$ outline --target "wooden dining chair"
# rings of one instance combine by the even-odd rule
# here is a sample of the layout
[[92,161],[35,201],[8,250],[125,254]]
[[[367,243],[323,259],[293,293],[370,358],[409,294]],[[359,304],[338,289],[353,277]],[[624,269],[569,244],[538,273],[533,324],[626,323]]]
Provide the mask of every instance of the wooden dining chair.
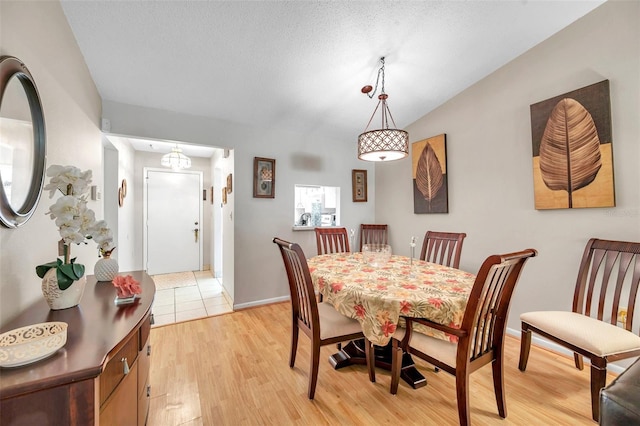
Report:
[[458,269],[459,265],[463,242],[467,233],[436,232],[432,231],[427,231],[424,238],[420,259],[433,263],[436,263]]
[[[469,375],[484,365],[491,363],[496,400],[499,414],[503,419],[507,416],[503,375],[504,353],[504,340],[508,314],[511,297],[525,263],[529,258],[537,255],[537,251],[532,248],[518,252],[491,256],[484,261],[475,279],[459,329],[437,323],[431,320],[406,317],[406,328],[397,329],[392,340],[392,376],[390,390],[392,394],[396,394],[398,388],[403,352],[410,353],[455,376],[456,380],[456,391],[460,425],[470,425],[469,398]],[[432,337],[413,331],[414,324],[419,324],[451,334],[457,342],[453,342]]]
[[361,224],[360,229],[360,246],[359,248],[362,253],[362,246],[365,244],[388,244],[388,224]]
[[574,361],[577,368],[583,370],[583,357],[589,358],[591,365],[591,403],[593,420],[599,421],[599,392],[606,384],[607,363],[623,359],[640,356],[640,338],[637,327],[634,333],[633,324],[636,298],[640,281],[640,243],[594,239],[589,240],[585,247],[579,268],[574,294],[572,311],[543,311],[522,313],[520,317],[522,329],[519,369],[525,372],[530,350],[532,331],[574,352]]
[[350,252],[349,239],[346,228],[342,227],[336,228],[337,227],[328,228],[316,227],[315,230],[317,246],[317,254],[320,255],[333,253]]
[[289,284],[292,310],[292,327],[290,360],[289,364],[292,369],[295,363],[299,331],[301,330],[311,339],[311,350],[308,394],[309,400],[314,398],[320,358],[320,347],[327,345],[350,340],[363,338],[362,327],[358,321],[347,317],[341,314],[332,306],[326,303],[318,303],[314,294],[314,289],[305,255],[298,244],[285,241],[276,237],[272,240],[280,248]]

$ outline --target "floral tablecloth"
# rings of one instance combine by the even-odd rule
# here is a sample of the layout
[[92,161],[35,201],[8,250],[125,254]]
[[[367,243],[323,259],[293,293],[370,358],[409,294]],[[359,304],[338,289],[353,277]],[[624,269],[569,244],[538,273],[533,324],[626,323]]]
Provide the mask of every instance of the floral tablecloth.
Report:
[[[362,253],[337,253],[317,256],[307,260],[314,286],[323,296],[323,302],[332,304],[341,314],[356,319],[361,323],[365,335],[373,344],[386,345],[395,331],[400,321],[400,316],[426,318],[438,323],[459,328],[471,289],[475,279],[475,275],[456,269],[415,259],[412,266],[408,257],[394,255],[384,266],[374,267],[363,262]],[[442,339],[451,340],[455,337],[430,328],[416,328],[417,331]]]

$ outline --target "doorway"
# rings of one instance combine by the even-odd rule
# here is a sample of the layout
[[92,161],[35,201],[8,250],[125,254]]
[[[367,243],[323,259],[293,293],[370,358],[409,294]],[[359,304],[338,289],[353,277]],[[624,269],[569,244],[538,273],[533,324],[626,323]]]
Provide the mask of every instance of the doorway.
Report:
[[164,169],[145,168],[144,174],[143,217],[144,215],[143,240],[144,264],[148,274],[152,275],[201,270],[203,265],[202,222],[202,172],[192,171],[176,171]]

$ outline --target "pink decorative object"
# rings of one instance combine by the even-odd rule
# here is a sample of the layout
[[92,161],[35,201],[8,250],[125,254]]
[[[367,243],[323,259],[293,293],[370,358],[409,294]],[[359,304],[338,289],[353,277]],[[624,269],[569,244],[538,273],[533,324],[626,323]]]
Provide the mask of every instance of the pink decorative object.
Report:
[[141,293],[142,291],[138,281],[136,281],[130,274],[125,276],[117,276],[113,279],[112,284],[116,287],[117,293],[117,298],[128,298],[136,295]]

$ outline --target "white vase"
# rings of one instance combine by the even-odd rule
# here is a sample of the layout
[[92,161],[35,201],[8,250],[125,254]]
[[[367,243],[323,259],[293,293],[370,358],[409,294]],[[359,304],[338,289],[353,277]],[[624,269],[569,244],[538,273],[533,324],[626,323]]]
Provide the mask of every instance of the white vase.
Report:
[[86,283],[86,275],[75,281],[66,290],[61,290],[58,285],[57,274],[57,268],[52,268],[47,271],[42,280],[42,291],[45,299],[52,310],[58,310],[70,308],[78,305],[82,297]]
[[112,281],[117,275],[119,271],[119,266],[116,260],[109,257],[111,256],[105,256],[97,261],[94,267],[94,274],[97,281]]

